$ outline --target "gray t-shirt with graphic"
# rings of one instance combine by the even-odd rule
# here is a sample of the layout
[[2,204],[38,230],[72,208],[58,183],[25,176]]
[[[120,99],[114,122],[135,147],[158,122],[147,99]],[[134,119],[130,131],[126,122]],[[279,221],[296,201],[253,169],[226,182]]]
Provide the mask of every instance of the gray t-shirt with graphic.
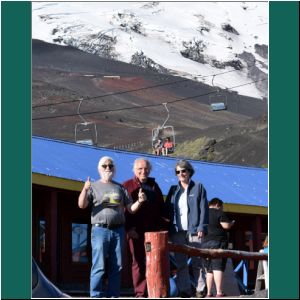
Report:
[[124,207],[133,202],[127,191],[122,185],[116,182],[104,183],[99,180],[91,183],[91,187],[88,192],[88,198],[89,204],[92,208],[91,219],[91,224],[104,223],[110,225],[125,224]]

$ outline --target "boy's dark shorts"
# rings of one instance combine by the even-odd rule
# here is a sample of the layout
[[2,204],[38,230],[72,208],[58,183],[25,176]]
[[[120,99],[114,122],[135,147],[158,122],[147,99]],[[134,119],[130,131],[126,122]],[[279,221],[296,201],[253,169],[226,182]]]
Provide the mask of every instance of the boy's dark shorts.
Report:
[[209,259],[205,260],[205,263],[204,263],[207,273],[213,273],[213,271],[220,271],[224,272],[226,267],[227,259],[228,258],[219,258],[217,259]]
[[[227,259],[228,258],[220,258],[212,259],[206,258],[208,259],[203,259],[203,263],[207,273],[211,273],[214,271],[220,271],[224,272],[226,267]],[[214,249],[227,249],[228,247],[228,243],[226,242],[220,242],[212,241],[210,242],[212,243],[208,242],[205,244],[201,245],[201,248]]]

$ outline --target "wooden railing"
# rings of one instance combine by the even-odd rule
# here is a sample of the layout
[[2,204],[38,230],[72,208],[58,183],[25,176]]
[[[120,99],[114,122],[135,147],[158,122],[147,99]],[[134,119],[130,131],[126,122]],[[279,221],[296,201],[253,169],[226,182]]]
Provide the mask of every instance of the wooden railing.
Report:
[[168,245],[169,251],[174,252],[178,252],[186,254],[190,256],[198,256],[206,258],[227,258],[240,259],[263,260],[268,260],[268,254],[264,253],[256,252],[250,252],[235,250],[213,249],[201,249],[184,245],[180,245],[174,244],[169,242]]
[[201,249],[185,245],[179,245],[168,242],[168,231],[162,231],[160,232],[145,232],[145,239],[146,263],[146,275],[148,290],[148,294],[149,298],[161,298],[168,297],[169,287],[170,268],[169,267],[169,252],[178,252],[183,253],[189,256],[199,256],[205,258],[221,258],[219,257],[238,259],[247,259],[268,261],[268,254],[259,252],[249,252],[236,250],[214,249]]

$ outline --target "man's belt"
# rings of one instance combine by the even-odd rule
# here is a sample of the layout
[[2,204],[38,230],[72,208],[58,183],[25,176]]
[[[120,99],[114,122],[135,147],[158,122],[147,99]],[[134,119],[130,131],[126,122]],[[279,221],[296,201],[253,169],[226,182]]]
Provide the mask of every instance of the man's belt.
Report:
[[124,226],[124,224],[111,224],[99,223],[95,223],[97,224],[93,224],[93,226],[105,228],[110,229],[116,229],[120,227]]

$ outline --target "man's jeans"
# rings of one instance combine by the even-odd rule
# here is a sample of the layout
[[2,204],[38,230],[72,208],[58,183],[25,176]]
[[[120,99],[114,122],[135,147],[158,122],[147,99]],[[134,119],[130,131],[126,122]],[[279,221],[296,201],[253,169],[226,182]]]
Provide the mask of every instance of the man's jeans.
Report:
[[[120,274],[122,267],[122,251],[125,233],[124,227],[119,227],[115,229],[110,229],[93,226],[91,234],[92,258],[92,266],[90,278],[90,296],[94,298],[97,297],[120,297],[120,292],[121,278]],[[107,291],[104,285],[104,275],[106,272],[108,276],[108,282]]]

